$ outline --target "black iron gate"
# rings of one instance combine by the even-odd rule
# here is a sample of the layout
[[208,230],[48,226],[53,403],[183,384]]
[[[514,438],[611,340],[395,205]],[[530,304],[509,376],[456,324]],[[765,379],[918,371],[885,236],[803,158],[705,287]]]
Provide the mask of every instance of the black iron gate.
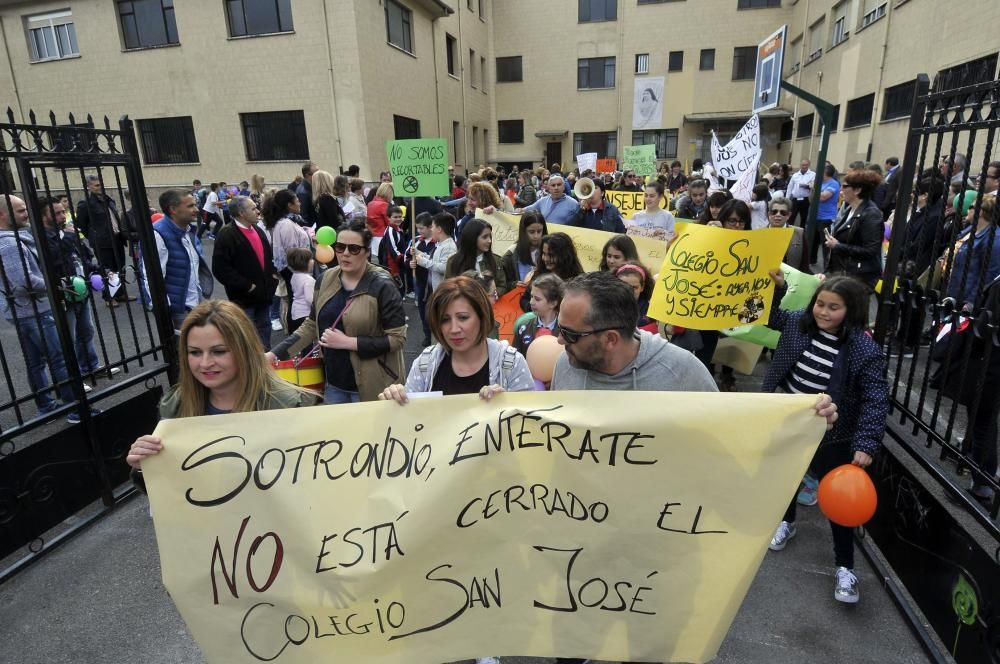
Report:
[[106,512],[131,493],[123,457],[134,438],[152,430],[163,382],[175,376],[176,348],[157,255],[132,122],[124,117],[114,129],[106,117],[101,128],[90,119],[60,125],[53,113],[44,125],[31,112],[27,123],[18,123],[9,108],[6,123],[0,123],[0,162],[11,164],[14,183],[0,182],[0,305],[5,321],[0,324],[0,562],[0,582]]
[[1000,127],[1000,83],[993,66],[967,71],[959,79],[938,76],[932,89],[927,75],[918,76],[883,284],[875,336],[890,355],[887,368],[893,410],[887,431],[899,452],[882,456],[876,473],[880,500],[877,516],[867,527],[957,662],[1000,663],[1000,492],[996,474],[997,420],[1000,409],[1000,235],[996,191],[1000,169],[997,140]]

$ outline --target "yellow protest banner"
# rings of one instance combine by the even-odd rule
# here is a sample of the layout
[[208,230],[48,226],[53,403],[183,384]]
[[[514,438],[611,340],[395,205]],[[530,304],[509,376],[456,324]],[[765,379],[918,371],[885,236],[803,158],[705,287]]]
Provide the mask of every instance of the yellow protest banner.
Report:
[[[548,224],[548,233],[564,232],[572,238],[584,271],[595,271],[599,269],[603,247],[614,234],[608,232],[562,225]],[[516,242],[520,217],[497,211],[489,216],[478,209],[475,216],[489,222],[493,230],[493,252],[501,256]],[[635,243],[642,263],[655,272],[655,267],[662,263],[666,254],[667,242],[641,237],[630,237]]]
[[[610,191],[606,191],[604,197],[605,200],[616,206],[621,213],[624,219],[632,219],[635,213],[645,210],[644,196],[643,192]],[[659,207],[665,210],[669,210],[669,193],[665,193],[661,199]]]
[[505,393],[486,403],[474,395],[422,400],[405,406],[381,402],[167,420],[157,427],[164,451],[144,464],[165,584],[209,664],[256,663],[408,664],[451,661],[489,655],[566,656],[614,660],[707,662],[715,655],[766,552],[769,540],[822,436],[825,422],[813,412],[814,396],[629,392]]
[[773,283],[768,274],[770,270],[779,269],[792,235],[791,228],[735,231],[689,223],[678,223],[675,237],[661,266],[648,313],[651,318],[666,323],[699,330],[717,330],[744,325],[765,325],[768,320],[773,292]]

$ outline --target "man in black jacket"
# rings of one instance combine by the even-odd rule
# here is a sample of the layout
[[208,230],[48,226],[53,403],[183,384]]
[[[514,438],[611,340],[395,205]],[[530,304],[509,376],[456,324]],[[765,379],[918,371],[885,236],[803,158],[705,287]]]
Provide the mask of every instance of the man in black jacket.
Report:
[[[90,174],[87,178],[87,196],[78,203],[75,221],[77,227],[88,240],[96,255],[101,268],[109,272],[121,273],[125,267],[125,240],[124,225],[114,200],[105,193],[98,177]],[[110,302],[114,307],[120,302],[132,301],[136,298],[128,297],[124,283]]]
[[319,220],[317,211],[313,200],[312,185],[312,175],[320,169],[314,162],[309,161],[302,165],[301,172],[303,179],[297,188],[295,192],[300,201],[301,209],[301,214],[309,226],[316,224]]
[[217,235],[214,247],[212,266],[214,276],[224,286],[228,298],[242,308],[254,324],[265,351],[270,349],[271,326],[269,312],[270,305],[278,283],[278,275],[273,263],[272,248],[263,230],[257,225],[258,213],[255,205],[249,197],[237,196],[230,201],[229,208],[235,223],[225,225]]

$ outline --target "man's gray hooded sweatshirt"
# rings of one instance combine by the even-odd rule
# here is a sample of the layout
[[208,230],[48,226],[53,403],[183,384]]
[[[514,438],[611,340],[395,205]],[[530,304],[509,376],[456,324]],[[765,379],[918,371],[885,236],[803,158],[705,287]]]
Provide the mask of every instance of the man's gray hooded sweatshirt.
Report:
[[551,390],[617,390],[712,392],[718,391],[715,381],[701,362],[691,353],[671,344],[661,337],[643,332],[639,332],[640,346],[636,358],[619,373],[612,375],[571,367],[565,352],[560,356],[557,362],[551,386]]

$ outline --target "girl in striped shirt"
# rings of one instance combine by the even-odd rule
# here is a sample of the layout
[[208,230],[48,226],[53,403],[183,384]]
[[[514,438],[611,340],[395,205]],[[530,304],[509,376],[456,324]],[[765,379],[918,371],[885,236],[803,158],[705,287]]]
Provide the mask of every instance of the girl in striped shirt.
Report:
[[[889,408],[888,388],[883,375],[884,359],[880,346],[867,334],[868,290],[864,284],[851,277],[833,277],[822,281],[806,310],[792,312],[782,310],[777,306],[785,292],[784,278],[780,271],[770,273],[776,284],[769,326],[782,333],[762,386],[762,391],[813,394],[828,393],[838,407],[838,419],[822,440],[810,465],[811,475],[821,480],[829,471],[846,463],[868,468],[880,449]],[[859,600],[858,581],[853,570],[854,557],[852,529],[831,522],[836,568],[834,598],[840,602],[855,603]],[[794,496],[770,543],[770,550],[781,551],[795,534],[796,500]]]

